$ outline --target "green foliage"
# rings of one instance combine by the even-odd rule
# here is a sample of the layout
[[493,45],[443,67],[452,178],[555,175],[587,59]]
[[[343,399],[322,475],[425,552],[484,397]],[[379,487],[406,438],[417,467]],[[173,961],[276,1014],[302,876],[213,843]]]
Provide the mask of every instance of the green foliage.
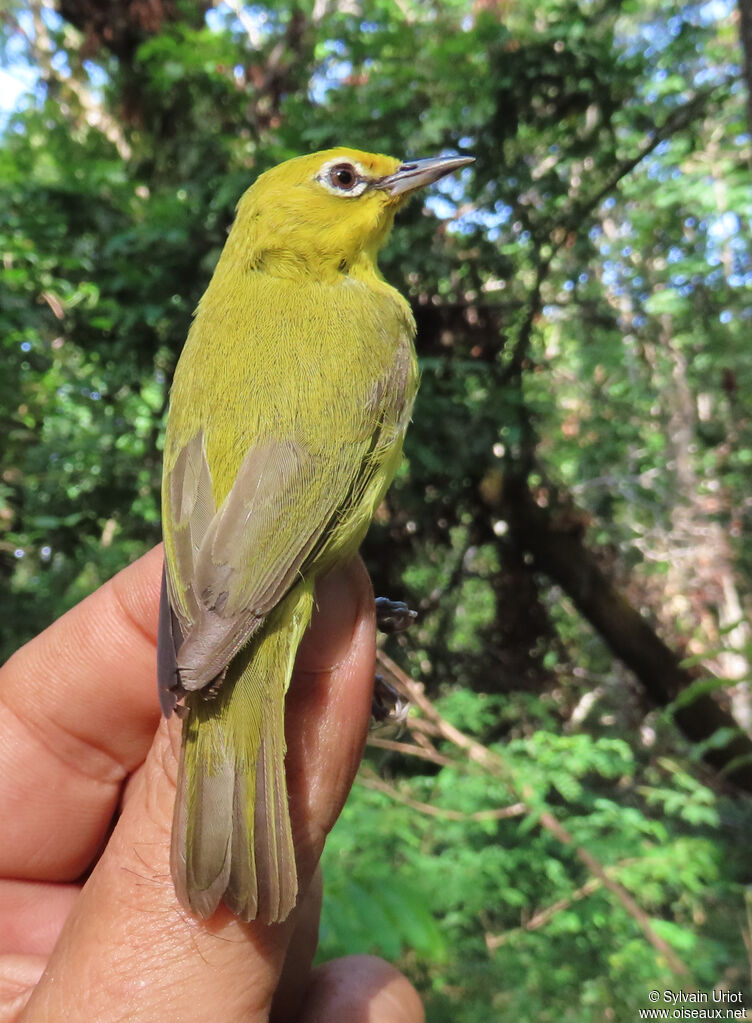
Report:
[[[429,1019],[494,1020],[593,1020],[634,1018],[653,987],[682,985],[652,948],[625,905],[588,876],[574,849],[584,847],[649,915],[652,929],[691,964],[696,984],[710,988],[729,965],[729,949],[717,930],[718,901],[739,899],[739,889],[724,876],[732,836],[723,837],[717,796],[677,765],[665,760],[644,775],[628,745],[620,739],[556,734],[543,729],[499,747],[503,771],[498,779],[468,762],[392,781],[393,796],[361,786],[355,789],[327,845],[323,866],[327,889],[321,956],[373,951],[392,958],[401,951],[427,993]],[[481,732],[494,723],[492,701],[480,715],[469,709],[472,699],[468,693],[454,694],[441,704],[441,711],[468,729],[473,722]],[[544,812],[554,814],[568,829],[574,844],[564,845],[539,823]],[[516,806],[523,790],[530,810],[503,818],[497,811]],[[398,765],[384,761],[380,767],[389,777]],[[740,905],[735,911],[737,928],[742,926]]]
[[[220,251],[238,197],[259,171],[297,153],[341,143],[413,157],[448,149],[475,154],[476,165],[405,210],[383,257],[383,273],[413,301],[423,381],[401,470],[364,548],[377,588],[421,609],[420,623],[393,643],[402,666],[423,681],[447,720],[490,751],[490,768],[436,736],[437,762],[372,751],[363,785],[356,788],[326,849],[322,956],[372,950],[400,962],[422,989],[432,1021],[632,1021],[652,988],[684,986],[623,899],[586,868],[576,849],[586,849],[647,915],[650,929],[686,963],[697,987],[742,986],[747,976],[744,857],[752,832],[749,802],[718,786],[674,728],[671,712],[723,685],[743,707],[740,669],[750,660],[752,399],[749,151],[733,6],[546,1],[508,5],[379,0],[293,6],[274,0],[235,12],[219,3],[202,22],[193,3],[120,60],[103,46],[83,59],[79,34],[44,8],[54,61],[40,47],[25,54],[11,28],[23,5],[9,3],[0,36],[0,62],[8,69],[38,62],[39,85],[7,120],[0,141],[0,306],[2,461],[0,472],[0,571],[6,588],[0,642],[5,655],[159,538],[160,447],[170,378],[192,314]],[[610,576],[693,664],[713,669],[661,715],[653,713],[604,643],[561,592],[533,573],[502,516],[505,471],[522,465],[542,507],[560,492],[570,497],[582,528]],[[549,821],[562,825],[572,840],[554,836]]]

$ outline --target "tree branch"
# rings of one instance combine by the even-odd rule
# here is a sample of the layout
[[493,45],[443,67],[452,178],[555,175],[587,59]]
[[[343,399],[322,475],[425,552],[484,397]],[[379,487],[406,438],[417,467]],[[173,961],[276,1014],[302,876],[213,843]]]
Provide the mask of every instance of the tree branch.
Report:
[[525,814],[528,810],[524,803],[519,802],[503,807],[466,813],[415,800],[401,792],[394,786],[385,781],[369,768],[362,767],[358,775],[358,781],[365,787],[386,795],[391,799],[427,816],[463,822],[507,819]]
[[513,772],[500,756],[465,734],[445,719],[425,694],[424,687],[410,678],[382,650],[378,656],[380,669],[389,673],[394,681],[415,707],[433,723],[444,738],[460,750],[473,762],[481,766],[522,797],[520,805],[526,812],[535,814],[541,827],[564,845],[571,847],[573,854],[587,869],[617,900],[626,912],[635,922],[647,940],[666,961],[672,971],[679,975],[689,975],[689,970],[667,942],[657,934],[648,915],[639,905],[625,886],[609,876],[607,868],[583,846],[577,844],[571,833],[547,810],[541,811],[535,806],[536,798],[528,786],[521,785]]
[[[694,682],[708,676],[705,670],[681,667],[682,657],[661,640],[647,621],[612,584],[599,567],[593,553],[584,545],[580,519],[562,515],[563,528],[549,508],[540,508],[530,491],[525,473],[507,471],[499,511],[509,526],[511,536],[522,550],[532,555],[534,567],[559,585],[619,659],[633,672],[649,697],[659,706],[668,706]],[[752,741],[742,732],[734,718],[708,694],[700,694],[688,704],[676,707],[673,712],[677,725],[692,742],[705,742],[722,729],[730,734],[730,740],[720,748],[711,746],[704,751],[704,759],[741,788],[752,793]],[[573,521],[579,523],[576,529],[570,526]]]
[[[486,945],[490,952],[508,943],[516,935],[522,932],[528,932],[539,929],[547,924],[556,914],[569,908],[572,904],[590,896],[603,887],[602,879],[592,876],[589,880],[568,895],[534,913],[522,926],[497,934],[486,934],[485,939]],[[621,869],[636,862],[634,858],[619,862],[611,867],[604,868],[610,877]]]

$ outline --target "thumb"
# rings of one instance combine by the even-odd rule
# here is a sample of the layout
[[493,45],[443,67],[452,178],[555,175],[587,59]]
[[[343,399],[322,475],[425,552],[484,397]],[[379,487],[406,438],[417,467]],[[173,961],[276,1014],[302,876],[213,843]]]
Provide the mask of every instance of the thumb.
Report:
[[122,1020],[126,1006],[129,1021],[185,1018],[253,1021],[265,1018],[293,921],[279,928],[245,927],[224,910],[208,922],[193,919],[176,901],[169,872],[170,829],[176,770],[174,743],[179,743],[180,722],[162,722],[144,765],[130,778],[120,818],[102,856],[82,890],[64,926],[47,967],[29,1002],[24,1020],[60,1018]]
[[[125,1011],[131,1023],[157,1019],[221,1019],[229,1023],[267,1020],[289,943],[297,926],[310,929],[305,901],[283,925],[243,924],[222,907],[208,922],[193,918],[176,901],[169,870],[169,847],[180,735],[180,720],[161,721],[146,760],[127,782],[120,817],[104,851],[70,913],[44,973],[27,1006],[24,1022],[54,1018],[122,1020]],[[319,611],[296,673],[288,708],[293,825],[301,853],[303,882],[310,876],[328,830],[351,784],[368,719],[374,657],[372,595],[362,564],[357,561],[326,580],[319,598]],[[334,718],[340,739],[334,743],[329,732]],[[307,963],[295,982],[306,985]],[[342,729],[347,729],[352,738],[344,743]]]

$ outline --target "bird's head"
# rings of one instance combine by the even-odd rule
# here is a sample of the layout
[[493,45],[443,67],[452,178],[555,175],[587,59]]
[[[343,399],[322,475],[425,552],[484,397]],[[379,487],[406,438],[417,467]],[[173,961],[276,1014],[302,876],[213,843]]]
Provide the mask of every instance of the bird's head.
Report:
[[448,157],[402,162],[392,157],[343,148],[336,148],[289,160],[263,173],[240,200],[232,241],[244,251],[246,266],[286,276],[303,272],[324,278],[374,266],[378,251],[388,237],[396,211],[414,191],[473,161],[467,157]]

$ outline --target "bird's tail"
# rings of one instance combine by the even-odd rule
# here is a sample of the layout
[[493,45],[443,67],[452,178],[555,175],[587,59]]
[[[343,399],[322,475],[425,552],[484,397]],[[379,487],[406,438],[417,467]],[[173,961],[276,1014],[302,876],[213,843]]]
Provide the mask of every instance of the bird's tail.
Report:
[[296,903],[297,874],[288,805],[285,771],[284,703],[297,648],[309,621],[313,604],[312,586],[301,583],[292,590],[232,662],[216,696],[208,698],[197,692],[187,698],[188,713],[184,721],[176,807],[172,833],[171,870],[179,899],[184,906],[203,918],[211,917],[221,900],[241,919],[260,919],[268,923],[284,920]]

